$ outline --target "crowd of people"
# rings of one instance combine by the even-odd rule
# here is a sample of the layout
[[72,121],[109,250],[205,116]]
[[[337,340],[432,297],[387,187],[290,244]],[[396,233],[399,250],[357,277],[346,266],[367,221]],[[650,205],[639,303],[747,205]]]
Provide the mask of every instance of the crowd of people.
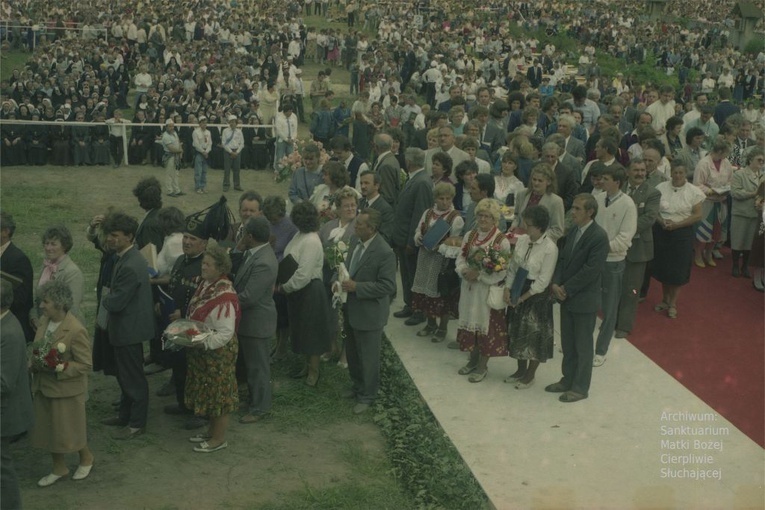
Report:
[[[12,44],[31,40],[34,50],[28,66],[3,82],[2,118],[62,120],[51,128],[2,124],[2,164],[51,163],[110,164],[154,162],[166,169],[164,186],[154,177],[139,182],[133,192],[146,214],[141,221],[116,211],[93,217],[87,237],[102,255],[97,288],[97,318],[92,342],[82,323],[83,277],[69,255],[73,238],[65,226],[51,226],[42,237],[46,261],[36,281],[27,257],[11,242],[16,226],[8,210],[0,216],[2,269],[13,277],[0,294],[4,335],[11,330],[17,350],[32,341],[34,404],[18,394],[18,423],[8,428],[15,436],[36,421],[33,445],[51,452],[54,469],[37,483],[47,487],[68,474],[64,453],[80,453],[75,478],[86,479],[95,460],[86,443],[84,398],[90,368],[116,376],[122,394],[109,420],[117,439],[129,439],[146,432],[149,394],[146,373],[170,368],[173,375],[160,393],[177,398],[164,412],[184,416],[189,429],[207,428],[189,439],[198,453],[225,450],[228,424],[244,398],[240,424],[258,423],[271,411],[270,362],[282,360],[289,349],[305,359],[295,376],[311,387],[319,386],[322,358],[348,368],[355,414],[367,411],[379,392],[380,346],[390,314],[437,345],[447,340],[449,323],[456,323],[456,340],[446,346],[468,353],[459,374],[476,384],[487,378],[490,357],[511,356],[518,369],[503,380],[521,391],[533,387],[538,366],[554,358],[553,303],[560,303],[562,378],[544,388],[568,403],[588,398],[593,370],[606,362],[611,340],[629,336],[652,279],[662,284],[662,298],[653,308],[671,319],[680,318],[679,293],[693,272],[716,266],[731,245],[731,277],[747,277],[762,292],[765,110],[753,100],[763,92],[765,58],[735,51],[719,25],[646,24],[640,3],[495,2],[466,13],[447,1],[374,7],[315,1],[285,7],[243,2],[215,9],[206,1],[142,5],[143,11],[96,15],[99,1],[76,12],[45,5],[55,22],[46,35],[13,33]],[[182,194],[177,171],[184,164],[194,167],[194,192],[207,193],[206,168],[224,168],[223,191],[240,190],[238,223],[230,225],[224,201],[196,214],[163,205],[162,197]],[[595,49],[631,62],[655,55],[659,67],[678,76],[677,86],[638,82],[628,76],[602,76]],[[240,168],[281,166],[291,157],[287,196],[266,196],[241,188]],[[510,35],[517,22],[532,30],[566,31],[583,42],[576,71],[568,72],[569,50]],[[179,320],[194,320],[205,338],[179,350],[163,345],[161,332]],[[329,80],[333,65],[346,66],[357,101],[335,107]],[[302,24],[301,16],[341,17],[349,29],[314,31]],[[28,384],[23,354],[2,352],[22,386]],[[305,90],[301,66],[308,59],[327,65]],[[158,125],[125,129],[121,110],[134,106],[137,122]],[[3,423],[3,479],[14,480]],[[141,251],[151,243],[159,254],[151,275]],[[311,140],[297,140],[300,122],[310,124]],[[405,307],[389,314],[391,299],[400,291]],[[670,1],[667,8],[680,16],[687,5]],[[356,26],[363,20],[373,39]],[[77,50],[66,43],[80,37]],[[598,311],[604,318],[595,332]]]

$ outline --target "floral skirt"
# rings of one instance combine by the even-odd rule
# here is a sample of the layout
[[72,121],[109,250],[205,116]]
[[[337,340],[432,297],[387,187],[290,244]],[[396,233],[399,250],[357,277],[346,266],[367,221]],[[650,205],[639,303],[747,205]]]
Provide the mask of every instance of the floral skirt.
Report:
[[237,410],[239,402],[236,375],[236,363],[238,351],[238,341],[235,335],[227,344],[215,350],[193,349],[187,349],[188,372],[185,389],[185,405],[198,416],[217,417],[225,415]]
[[458,329],[457,334],[457,341],[462,351],[472,351],[477,348],[479,353],[484,356],[491,357],[508,356],[507,341],[507,325],[504,311],[491,309],[489,316],[489,323],[488,332],[484,334],[478,331],[471,331],[464,329]]
[[533,296],[514,308],[508,308],[508,329],[509,351],[510,357],[520,360],[533,360],[544,362],[549,359],[553,358],[554,342],[553,304],[547,291]]

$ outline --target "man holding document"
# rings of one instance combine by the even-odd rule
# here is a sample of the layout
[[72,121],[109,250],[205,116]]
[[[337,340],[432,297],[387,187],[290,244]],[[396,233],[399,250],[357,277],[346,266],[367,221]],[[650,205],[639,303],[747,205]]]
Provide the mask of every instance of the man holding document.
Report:
[[346,293],[344,309],[344,330],[346,334],[346,351],[352,386],[343,396],[355,399],[357,403],[353,410],[356,415],[366,411],[376,398],[380,383],[380,353],[382,332],[389,316],[390,296],[396,291],[396,259],[393,251],[378,232],[381,221],[379,210],[368,208],[361,211],[356,221],[355,237],[351,242],[347,257],[347,277],[337,277],[332,287],[335,294]]

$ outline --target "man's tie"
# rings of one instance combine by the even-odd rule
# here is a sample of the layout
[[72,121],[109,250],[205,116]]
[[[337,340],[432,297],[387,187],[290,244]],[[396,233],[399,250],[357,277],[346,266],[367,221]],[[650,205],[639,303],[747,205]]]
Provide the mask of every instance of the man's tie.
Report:
[[638,188],[631,186],[629,186],[629,192],[628,192],[630,197],[632,197]]
[[349,272],[352,276],[355,273],[364,250],[364,243],[359,243],[356,247],[351,258]]
[[605,204],[606,208],[607,207],[610,205],[611,199],[608,197],[606,197]]
[[361,202],[360,200],[359,209],[362,210],[363,210],[369,207],[369,203],[367,199],[366,198],[362,198]]
[[288,139],[291,140],[292,136],[292,132],[290,119],[288,117],[287,119],[288,135]]

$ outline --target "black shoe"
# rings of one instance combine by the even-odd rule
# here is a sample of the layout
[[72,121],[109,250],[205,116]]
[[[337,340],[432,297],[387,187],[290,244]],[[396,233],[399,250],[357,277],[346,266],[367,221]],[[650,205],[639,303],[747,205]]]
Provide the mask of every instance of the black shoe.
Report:
[[118,417],[114,417],[112,418],[108,418],[101,421],[102,425],[109,426],[126,427],[128,423],[127,421],[122,420]]
[[413,312],[411,308],[409,307],[404,307],[403,309],[399,311],[394,313],[393,316],[397,318],[407,318],[412,316]]
[[413,314],[403,323],[408,326],[412,326],[420,324],[426,321],[427,320],[423,314],[418,312]]
[[164,413],[171,415],[183,415],[192,414],[192,411],[184,407],[179,406],[177,403],[173,405],[168,405],[164,407]]

